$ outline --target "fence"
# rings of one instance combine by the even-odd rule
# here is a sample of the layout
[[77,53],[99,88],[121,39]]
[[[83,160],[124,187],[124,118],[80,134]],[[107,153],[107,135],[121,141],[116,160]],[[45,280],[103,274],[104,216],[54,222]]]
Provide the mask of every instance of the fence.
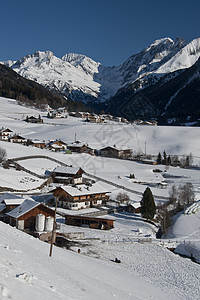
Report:
[[[126,187],[115,183],[99,177],[95,175],[90,174],[86,172],[85,171],[85,175],[86,175],[90,177],[95,178],[95,179],[106,183],[110,185],[112,185],[120,189],[122,189],[128,192],[133,193],[139,195],[141,195],[142,197],[143,193],[141,192],[139,192],[137,191]],[[165,200],[169,200],[169,197],[154,195],[154,197],[160,199]]]

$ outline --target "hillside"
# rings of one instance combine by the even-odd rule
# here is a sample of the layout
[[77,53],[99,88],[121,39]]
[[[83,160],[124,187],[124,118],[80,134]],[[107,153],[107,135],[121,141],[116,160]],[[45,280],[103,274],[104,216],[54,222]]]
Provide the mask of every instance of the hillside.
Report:
[[67,100],[58,94],[31,80],[26,79],[18,74],[9,67],[4,65],[0,64],[0,96],[8,98],[16,99],[21,103],[30,105],[42,108],[45,104],[49,104],[51,107],[56,108],[63,106],[67,107],[69,111],[78,110],[86,110],[85,106],[81,103],[75,102],[71,100]]
[[[45,117],[45,113],[38,109],[33,109],[20,105],[14,100],[0,97],[0,122],[3,127],[9,128],[27,138],[45,140],[60,138],[68,143],[74,140],[75,133],[79,140],[86,142],[92,147],[98,149],[109,144],[115,144],[119,147],[125,145],[136,151],[141,151],[146,143],[146,152],[150,154],[166,151],[171,154],[185,155],[193,151],[195,168],[184,169],[177,167],[156,166],[118,159],[94,156],[86,154],[66,154],[19,144],[0,141],[0,147],[6,149],[8,158],[13,158],[32,155],[45,155],[56,159],[66,164],[81,167],[87,172],[106,180],[121,185],[123,189],[100,180],[100,184],[110,191],[110,196],[113,200],[118,193],[127,188],[143,193],[147,186],[150,186],[158,205],[162,196],[168,196],[169,190],[174,183],[177,187],[189,181],[194,186],[196,198],[195,206],[188,208],[186,215],[182,213],[176,216],[175,225],[169,233],[168,238],[156,239],[155,234],[157,230],[156,226],[143,221],[140,215],[124,212],[119,212],[112,215],[115,220],[114,228],[106,231],[80,227],[63,225],[63,217],[58,215],[57,220],[62,232],[81,232],[85,233],[85,239],[72,242],[69,250],[53,247],[53,257],[49,257],[50,246],[10,226],[0,222],[0,249],[1,253],[0,262],[1,269],[0,280],[0,298],[18,300],[22,294],[25,299],[104,299],[168,299],[195,300],[199,299],[200,292],[199,288],[200,272],[199,265],[190,260],[174,254],[166,248],[177,248],[177,252],[184,254],[191,255],[199,260],[199,247],[200,243],[199,226],[199,167],[200,159],[198,138],[200,128],[161,126],[140,126],[128,124],[120,124],[113,121],[103,124],[93,124],[85,122],[80,118],[70,117],[62,119],[49,119]],[[27,190],[26,197],[33,193],[39,193],[43,195],[52,189],[53,185],[39,189],[40,183],[35,177],[12,168],[4,169],[0,165],[0,187],[9,187],[19,190]],[[40,175],[55,168],[57,163],[39,157],[20,161],[20,165]],[[24,116],[40,114],[44,120],[44,124],[34,124],[23,122]],[[137,204],[141,199],[141,194],[127,192],[132,203]],[[168,184],[165,188],[159,187],[158,183],[164,181]],[[116,257],[122,261],[119,265],[113,262]],[[130,172],[135,174],[135,180],[129,178]],[[153,172],[153,168],[158,168],[162,171],[158,173]]]
[[133,120],[137,118],[145,119],[154,118],[158,120],[159,124],[179,124],[190,123],[199,124],[199,116],[200,112],[199,108],[200,90],[199,92],[200,72],[200,59],[192,66],[186,69],[177,75],[177,71],[173,72],[169,75],[166,75],[156,83],[146,88],[139,91],[140,92],[135,91],[135,87],[138,83],[137,82],[128,86],[124,89],[122,89],[111,99],[110,104],[107,109],[113,113],[118,113],[127,118]]

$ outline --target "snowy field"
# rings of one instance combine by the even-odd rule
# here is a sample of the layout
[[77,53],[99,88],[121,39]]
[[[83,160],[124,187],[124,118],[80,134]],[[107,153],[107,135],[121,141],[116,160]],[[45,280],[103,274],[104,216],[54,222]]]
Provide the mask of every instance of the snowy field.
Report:
[[[54,247],[53,258],[48,257],[49,246],[0,222],[0,246],[1,252],[0,265],[2,271],[0,275],[0,299],[19,299],[22,294],[24,299],[100,299],[200,299],[199,285],[200,275],[200,269],[198,265],[187,259],[174,254],[160,245],[155,239],[156,228],[150,224],[144,223],[140,217],[128,214],[120,213],[114,215],[115,219],[115,228],[109,231],[92,230],[87,228],[81,228],[90,244],[81,248],[81,254]],[[200,144],[197,138],[200,132],[200,128],[178,127],[154,127],[136,126],[111,122],[104,124],[96,124],[84,123],[81,119],[70,117],[66,119],[51,120],[46,118],[46,113],[33,109],[17,105],[14,100],[0,98],[0,126],[10,129],[27,138],[43,140],[60,139],[68,143],[74,141],[75,135],[79,141],[87,142],[90,146],[98,149],[108,145],[120,147],[127,146],[135,152],[144,152],[146,144],[146,154],[157,154],[165,150],[167,154],[187,155],[193,153],[195,166],[200,166]],[[200,261],[200,232],[199,228],[200,216],[199,204],[200,196],[200,170],[159,166],[163,173],[154,173],[153,169],[159,167],[130,161],[96,157],[86,154],[73,154],[69,155],[0,141],[0,146],[6,150],[8,159],[31,155],[46,155],[70,165],[82,167],[86,172],[135,191],[142,193],[149,185],[158,204],[162,196],[168,197],[170,188],[174,184],[178,186],[190,181],[194,186],[197,203],[183,214],[176,216],[175,224],[170,230],[166,240],[170,239],[172,244],[178,240],[182,241],[176,250],[182,254],[191,254]],[[38,191],[44,180],[21,171],[0,168],[0,187],[9,187],[16,190]],[[55,168],[58,164],[49,160],[36,158],[28,160],[18,161],[22,166],[40,175]],[[44,124],[32,124],[22,121],[28,116],[34,115],[38,117],[39,113],[44,119]],[[116,195],[122,190],[112,185],[101,181],[102,185],[111,192],[111,198],[115,199]],[[131,201],[136,202],[141,201],[141,196],[127,191]],[[62,230],[80,231],[80,228],[65,226],[60,219]],[[152,239],[152,243],[138,243],[138,239]],[[167,188],[161,188],[156,185],[163,182],[167,183]],[[121,260],[122,264],[115,264],[112,260],[116,257]],[[128,178],[131,173],[135,175],[134,179]],[[48,192],[47,187],[41,191]],[[76,246],[73,250],[77,252]]]
[[[98,251],[99,259],[76,253],[61,248],[53,247],[53,257],[49,258],[49,245],[40,241],[1,222],[0,223],[1,236],[0,247],[1,254],[0,263],[1,268],[0,279],[0,299],[11,299],[16,300],[21,299],[23,294],[23,299],[83,299],[137,299],[164,299],[199,299],[200,293],[199,287],[200,273],[199,266],[186,259],[180,257],[173,254],[165,248],[153,244],[115,243],[106,243],[99,241],[90,251]],[[121,258],[121,264],[117,264],[112,261],[116,257]]]

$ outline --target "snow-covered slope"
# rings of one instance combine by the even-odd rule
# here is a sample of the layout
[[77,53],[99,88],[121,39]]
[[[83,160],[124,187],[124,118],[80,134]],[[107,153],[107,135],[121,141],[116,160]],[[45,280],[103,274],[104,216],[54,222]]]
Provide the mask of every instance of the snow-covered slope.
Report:
[[[5,300],[11,299],[15,300],[22,299],[28,299],[32,300],[41,299],[65,299],[74,300],[83,299],[87,300],[118,299],[130,300],[153,299],[191,300],[198,299],[199,293],[199,267],[193,263],[177,256],[160,246],[148,243],[144,244],[98,243],[97,245],[100,255],[100,259],[92,258],[64,249],[53,247],[53,256],[49,258],[49,251],[50,245],[39,240],[4,223],[0,222],[0,252],[1,250],[0,263],[1,270],[0,277],[0,299]],[[111,259],[116,256],[122,256],[122,264],[115,264]]]
[[175,70],[189,67],[196,62],[199,57],[199,38],[188,44],[182,39],[178,38],[174,41],[169,38],[163,38],[156,41],[139,53],[132,56],[121,65],[116,67],[106,67],[99,63],[84,55],[79,54],[69,53],[60,58],[56,57],[51,51],[38,51],[31,55],[19,59],[21,60],[1,62],[11,67],[21,75],[28,79],[34,80],[43,85],[52,89],[59,91],[66,96],[69,96],[74,99],[86,102],[91,101],[105,101],[115,94],[118,90],[133,82],[140,80],[138,88],[143,88],[144,85],[151,84],[155,82],[157,78]]
[[176,71],[182,69],[188,68],[195,64],[198,59],[200,56],[200,38],[197,38],[187,45],[175,55],[167,62],[163,65],[157,69],[155,73],[162,74],[164,73],[165,74]]

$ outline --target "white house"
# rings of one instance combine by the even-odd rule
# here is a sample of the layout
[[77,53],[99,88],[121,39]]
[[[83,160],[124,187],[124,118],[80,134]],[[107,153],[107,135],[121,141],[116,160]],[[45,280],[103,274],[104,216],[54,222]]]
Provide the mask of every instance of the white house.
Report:
[[0,139],[3,141],[8,141],[9,137],[13,134],[13,131],[7,128],[7,129],[2,128],[0,131]]

